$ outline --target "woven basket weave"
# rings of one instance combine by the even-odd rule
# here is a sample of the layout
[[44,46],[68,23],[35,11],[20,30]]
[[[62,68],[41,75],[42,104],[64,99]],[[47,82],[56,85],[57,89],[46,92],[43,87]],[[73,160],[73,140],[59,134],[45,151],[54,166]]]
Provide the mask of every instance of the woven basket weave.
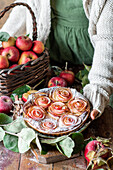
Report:
[[[49,54],[47,49],[45,49],[41,56],[37,59],[33,61],[30,61],[25,64],[19,65],[15,67],[10,69],[11,68],[5,69],[0,69],[0,96],[3,95],[11,95],[12,91],[16,89],[16,88],[21,86],[25,84],[29,84],[29,85],[33,86],[38,83],[43,79],[45,79],[45,81],[47,81],[47,77],[49,72]],[[2,18],[7,11],[14,7],[19,5],[23,5],[23,6],[27,7],[32,17],[33,25],[33,36],[32,34],[33,41],[37,39],[37,26],[36,19],[34,13],[28,4],[24,3],[13,3],[8,6],[4,8],[4,10],[0,12],[0,19]],[[28,65],[29,65],[29,67],[25,67]]]

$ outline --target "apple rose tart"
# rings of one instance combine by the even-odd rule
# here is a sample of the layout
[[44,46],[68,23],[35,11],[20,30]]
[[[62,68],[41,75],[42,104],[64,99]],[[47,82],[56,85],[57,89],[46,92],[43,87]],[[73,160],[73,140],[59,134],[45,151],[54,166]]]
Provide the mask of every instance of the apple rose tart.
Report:
[[24,119],[30,127],[34,128],[37,131],[41,134],[49,136],[57,136],[69,134],[71,132],[81,130],[89,116],[90,110],[90,105],[83,95],[76,91],[76,89],[69,88],[63,87],[54,87],[52,88],[48,88],[42,89],[35,93],[30,96],[30,97],[24,105],[23,107],[24,115]]
[[50,105],[51,101],[49,97],[45,96],[40,96],[34,100],[34,103],[39,106],[43,106],[41,107],[46,108]]
[[28,108],[27,115],[28,117],[33,119],[37,121],[39,121],[45,118],[46,113],[44,109],[38,106],[32,106]]
[[74,115],[79,116],[83,113],[86,112],[88,112],[89,114],[90,108],[89,103],[87,101],[80,98],[76,98],[71,100],[70,100],[67,105],[68,105],[69,108],[72,113],[74,113]]
[[72,100],[73,95],[70,89],[71,88],[66,88],[60,87],[62,88],[58,88],[54,89],[51,93],[50,91],[50,98],[54,101],[66,102],[70,100],[71,98]]
[[81,119],[76,116],[69,114],[64,114],[66,115],[62,115],[59,120],[59,125],[60,127],[71,126],[76,126],[81,123]]
[[56,119],[58,119],[62,114],[66,113],[69,109],[68,108],[64,103],[60,102],[55,102],[51,104],[48,108],[48,112],[50,115],[51,116]]
[[49,131],[53,131],[57,126],[56,122],[54,120],[48,119],[44,119],[43,121],[39,122],[39,126],[40,130],[43,130],[45,132]]

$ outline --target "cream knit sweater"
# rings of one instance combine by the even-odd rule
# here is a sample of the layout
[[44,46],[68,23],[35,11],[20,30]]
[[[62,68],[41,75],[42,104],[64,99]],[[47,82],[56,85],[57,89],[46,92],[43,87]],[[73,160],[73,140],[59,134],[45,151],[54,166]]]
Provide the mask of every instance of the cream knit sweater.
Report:
[[[109,101],[109,97],[113,92],[113,0],[83,0],[83,4],[86,15],[89,20],[89,27],[88,29],[91,41],[94,47],[94,54],[92,66],[91,70],[89,74],[89,79],[90,83],[84,87],[84,94],[89,100],[92,104],[94,109],[98,110],[101,115],[104,110],[105,106],[107,105]],[[50,0],[17,0],[14,2],[24,2],[29,4],[34,12],[36,17],[38,32],[38,37],[37,39],[42,41],[45,43],[47,39],[50,32],[51,22],[50,14],[51,12],[50,4]],[[32,39],[32,21],[31,16],[28,10],[26,10],[26,7],[20,6],[19,7],[15,7],[12,11],[8,19],[0,31],[4,31],[8,32],[11,36],[18,35],[16,36],[23,34],[26,27],[26,33],[29,34],[30,32],[30,36]]]

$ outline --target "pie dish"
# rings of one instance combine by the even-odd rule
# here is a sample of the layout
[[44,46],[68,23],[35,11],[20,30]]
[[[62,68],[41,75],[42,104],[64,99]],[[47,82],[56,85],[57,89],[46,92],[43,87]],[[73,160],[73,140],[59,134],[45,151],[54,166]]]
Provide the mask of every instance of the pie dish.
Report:
[[45,135],[54,136],[59,136],[69,134],[69,133],[74,131],[75,132],[85,123],[89,116],[90,110],[90,105],[87,99],[80,93],[75,89],[71,88],[64,87],[60,87],[56,87],[46,88],[38,90],[37,92],[30,95],[29,98],[23,107],[24,115],[23,113],[24,119],[28,125],[40,133]]

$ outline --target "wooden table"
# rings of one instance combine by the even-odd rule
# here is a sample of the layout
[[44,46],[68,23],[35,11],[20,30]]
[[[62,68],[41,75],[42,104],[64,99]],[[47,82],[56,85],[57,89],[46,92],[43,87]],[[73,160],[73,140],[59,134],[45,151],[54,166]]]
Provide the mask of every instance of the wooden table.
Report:
[[[0,170],[85,170],[86,168],[86,163],[83,156],[79,156],[75,158],[69,159],[62,161],[54,163],[48,164],[42,164],[38,161],[30,150],[27,153],[23,154],[15,153],[4,148],[3,144],[1,142],[0,145]],[[98,136],[107,138],[111,138],[112,142],[111,147],[113,150],[113,109],[109,106],[107,106],[104,112],[101,117],[92,122],[89,126],[83,133],[84,137],[87,138],[93,136]]]

